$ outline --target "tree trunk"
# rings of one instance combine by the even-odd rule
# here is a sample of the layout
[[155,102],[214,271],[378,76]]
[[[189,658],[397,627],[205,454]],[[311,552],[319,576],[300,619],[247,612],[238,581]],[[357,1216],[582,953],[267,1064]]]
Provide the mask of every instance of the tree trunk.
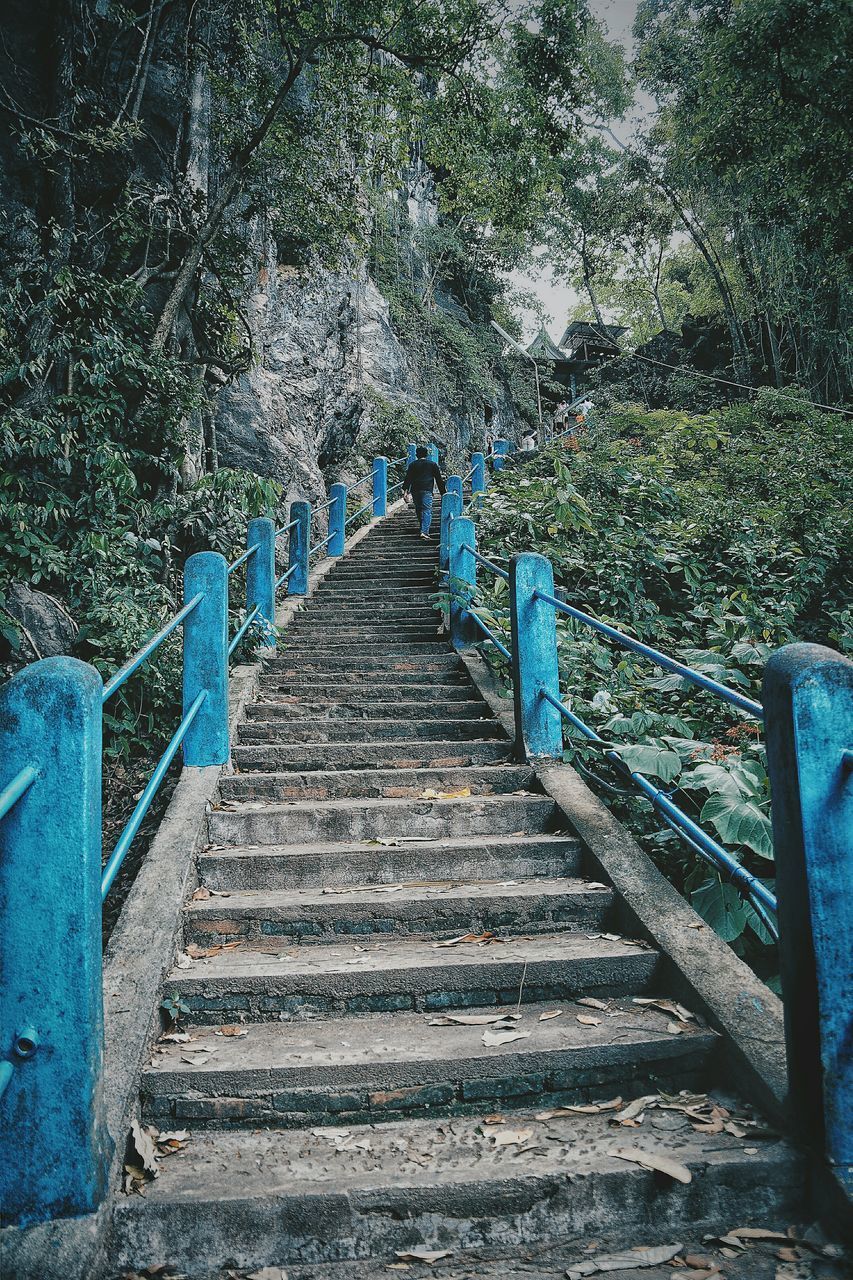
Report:
[[152,352],[162,352],[165,348],[170,334],[199,268],[205,251],[217,233],[229,204],[240,188],[247,165],[272,128],[293,85],[301,72],[305,57],[310,55],[311,50],[305,50],[294,62],[264,116],[237,154],[216,198],[194,240],[188,248],[156,326],[151,345]]

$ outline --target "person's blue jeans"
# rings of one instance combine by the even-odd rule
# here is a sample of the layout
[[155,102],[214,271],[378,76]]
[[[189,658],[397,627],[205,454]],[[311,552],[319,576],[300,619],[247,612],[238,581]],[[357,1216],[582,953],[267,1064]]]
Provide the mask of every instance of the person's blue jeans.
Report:
[[419,522],[421,534],[428,534],[430,530],[432,519],[433,497],[432,491],[424,491],[414,490],[413,497],[416,514]]

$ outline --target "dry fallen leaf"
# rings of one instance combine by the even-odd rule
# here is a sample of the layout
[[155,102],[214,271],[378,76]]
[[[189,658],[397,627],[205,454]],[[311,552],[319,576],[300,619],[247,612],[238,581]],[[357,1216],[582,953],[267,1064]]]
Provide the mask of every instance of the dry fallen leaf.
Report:
[[157,1153],[154,1140],[158,1137],[158,1131],[152,1127],[142,1128],[135,1118],[131,1122],[131,1140],[144,1172],[156,1178],[159,1172],[157,1165]]
[[743,1227],[730,1230],[726,1235],[742,1239],[778,1241],[786,1243],[790,1242],[791,1237],[782,1232],[759,1227]]
[[609,1007],[608,1002],[603,1001],[593,997],[581,997],[576,1000],[577,1004],[603,1011],[606,1011]]
[[600,1025],[602,1019],[589,1015],[581,1014],[576,1016],[576,1020],[583,1025],[594,1026]]
[[430,1020],[428,1025],[433,1026],[456,1025],[480,1025],[503,1024],[509,1025],[520,1017],[519,1013],[512,1012],[489,1014],[444,1014]]
[[638,1148],[613,1149],[612,1154],[620,1159],[636,1163],[647,1169],[661,1172],[681,1183],[688,1184],[692,1181],[692,1174],[686,1166],[666,1156]]
[[486,931],[480,934],[469,933],[447,940],[434,944],[438,948],[443,948],[463,944],[476,943],[481,944],[499,940],[493,932]]
[[421,1261],[431,1265],[436,1261],[451,1256],[451,1250],[442,1250],[432,1251],[419,1246],[408,1249],[395,1251],[395,1256],[404,1261]]
[[663,1012],[671,1014],[681,1022],[685,1023],[695,1019],[695,1015],[677,1002],[672,1000],[644,997],[633,997],[632,1003],[643,1006],[655,1007]]
[[497,1047],[521,1039],[531,1037],[531,1031],[490,1027],[483,1033],[482,1042],[488,1047]]
[[623,1124],[627,1122],[634,1121],[649,1105],[658,1101],[658,1095],[647,1095],[636,1099],[631,1102],[617,1115],[612,1118],[612,1123],[616,1123]]
[[211,896],[210,890],[203,886],[201,886],[195,890],[191,896],[191,900],[196,901],[209,899]]
[[191,1038],[189,1032],[176,1032],[172,1031],[165,1034],[160,1037],[158,1043],[188,1043]]
[[220,1026],[213,1034],[224,1037],[231,1037],[236,1038],[248,1035],[248,1029],[237,1025],[229,1025],[225,1026]]
[[616,1109],[622,1106],[622,1099],[620,1097],[606,1102],[583,1104],[573,1104],[543,1112],[537,1113],[535,1119],[544,1120],[578,1114],[598,1114]]
[[451,791],[437,791],[429,787],[421,793],[419,798],[427,800],[468,798],[472,795],[470,787],[466,787]]
[[671,1261],[681,1253],[683,1246],[678,1244],[648,1248],[641,1248],[628,1250],[615,1254],[606,1255],[573,1264],[566,1272],[567,1280],[580,1280],[584,1277],[609,1272],[652,1267]]
[[495,1147],[514,1145],[522,1145],[530,1139],[534,1134],[534,1130],[530,1128],[516,1129],[501,1129],[491,1135]]
[[539,1021],[545,1021],[557,1018],[563,1016],[564,1010],[558,1009],[559,1010],[545,1011],[539,1015]]
[[247,1280],[288,1280],[287,1273],[283,1270],[277,1267],[264,1267],[259,1270],[252,1273],[247,1277]]

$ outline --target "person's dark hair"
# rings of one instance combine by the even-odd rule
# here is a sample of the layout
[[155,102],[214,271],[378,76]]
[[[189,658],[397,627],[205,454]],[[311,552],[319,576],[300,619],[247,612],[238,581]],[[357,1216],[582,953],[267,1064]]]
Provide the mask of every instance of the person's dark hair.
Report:
[[416,449],[416,457],[420,459],[421,458],[426,458],[428,455],[428,450],[426,446],[418,446]]

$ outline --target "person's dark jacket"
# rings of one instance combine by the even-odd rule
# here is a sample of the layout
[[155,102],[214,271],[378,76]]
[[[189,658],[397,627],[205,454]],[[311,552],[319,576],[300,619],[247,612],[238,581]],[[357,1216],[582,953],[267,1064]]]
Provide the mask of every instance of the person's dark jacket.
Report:
[[438,466],[427,458],[425,459],[417,459],[408,466],[403,485],[404,492],[432,492],[434,484],[438,486],[439,493],[443,495],[446,491],[445,483]]

